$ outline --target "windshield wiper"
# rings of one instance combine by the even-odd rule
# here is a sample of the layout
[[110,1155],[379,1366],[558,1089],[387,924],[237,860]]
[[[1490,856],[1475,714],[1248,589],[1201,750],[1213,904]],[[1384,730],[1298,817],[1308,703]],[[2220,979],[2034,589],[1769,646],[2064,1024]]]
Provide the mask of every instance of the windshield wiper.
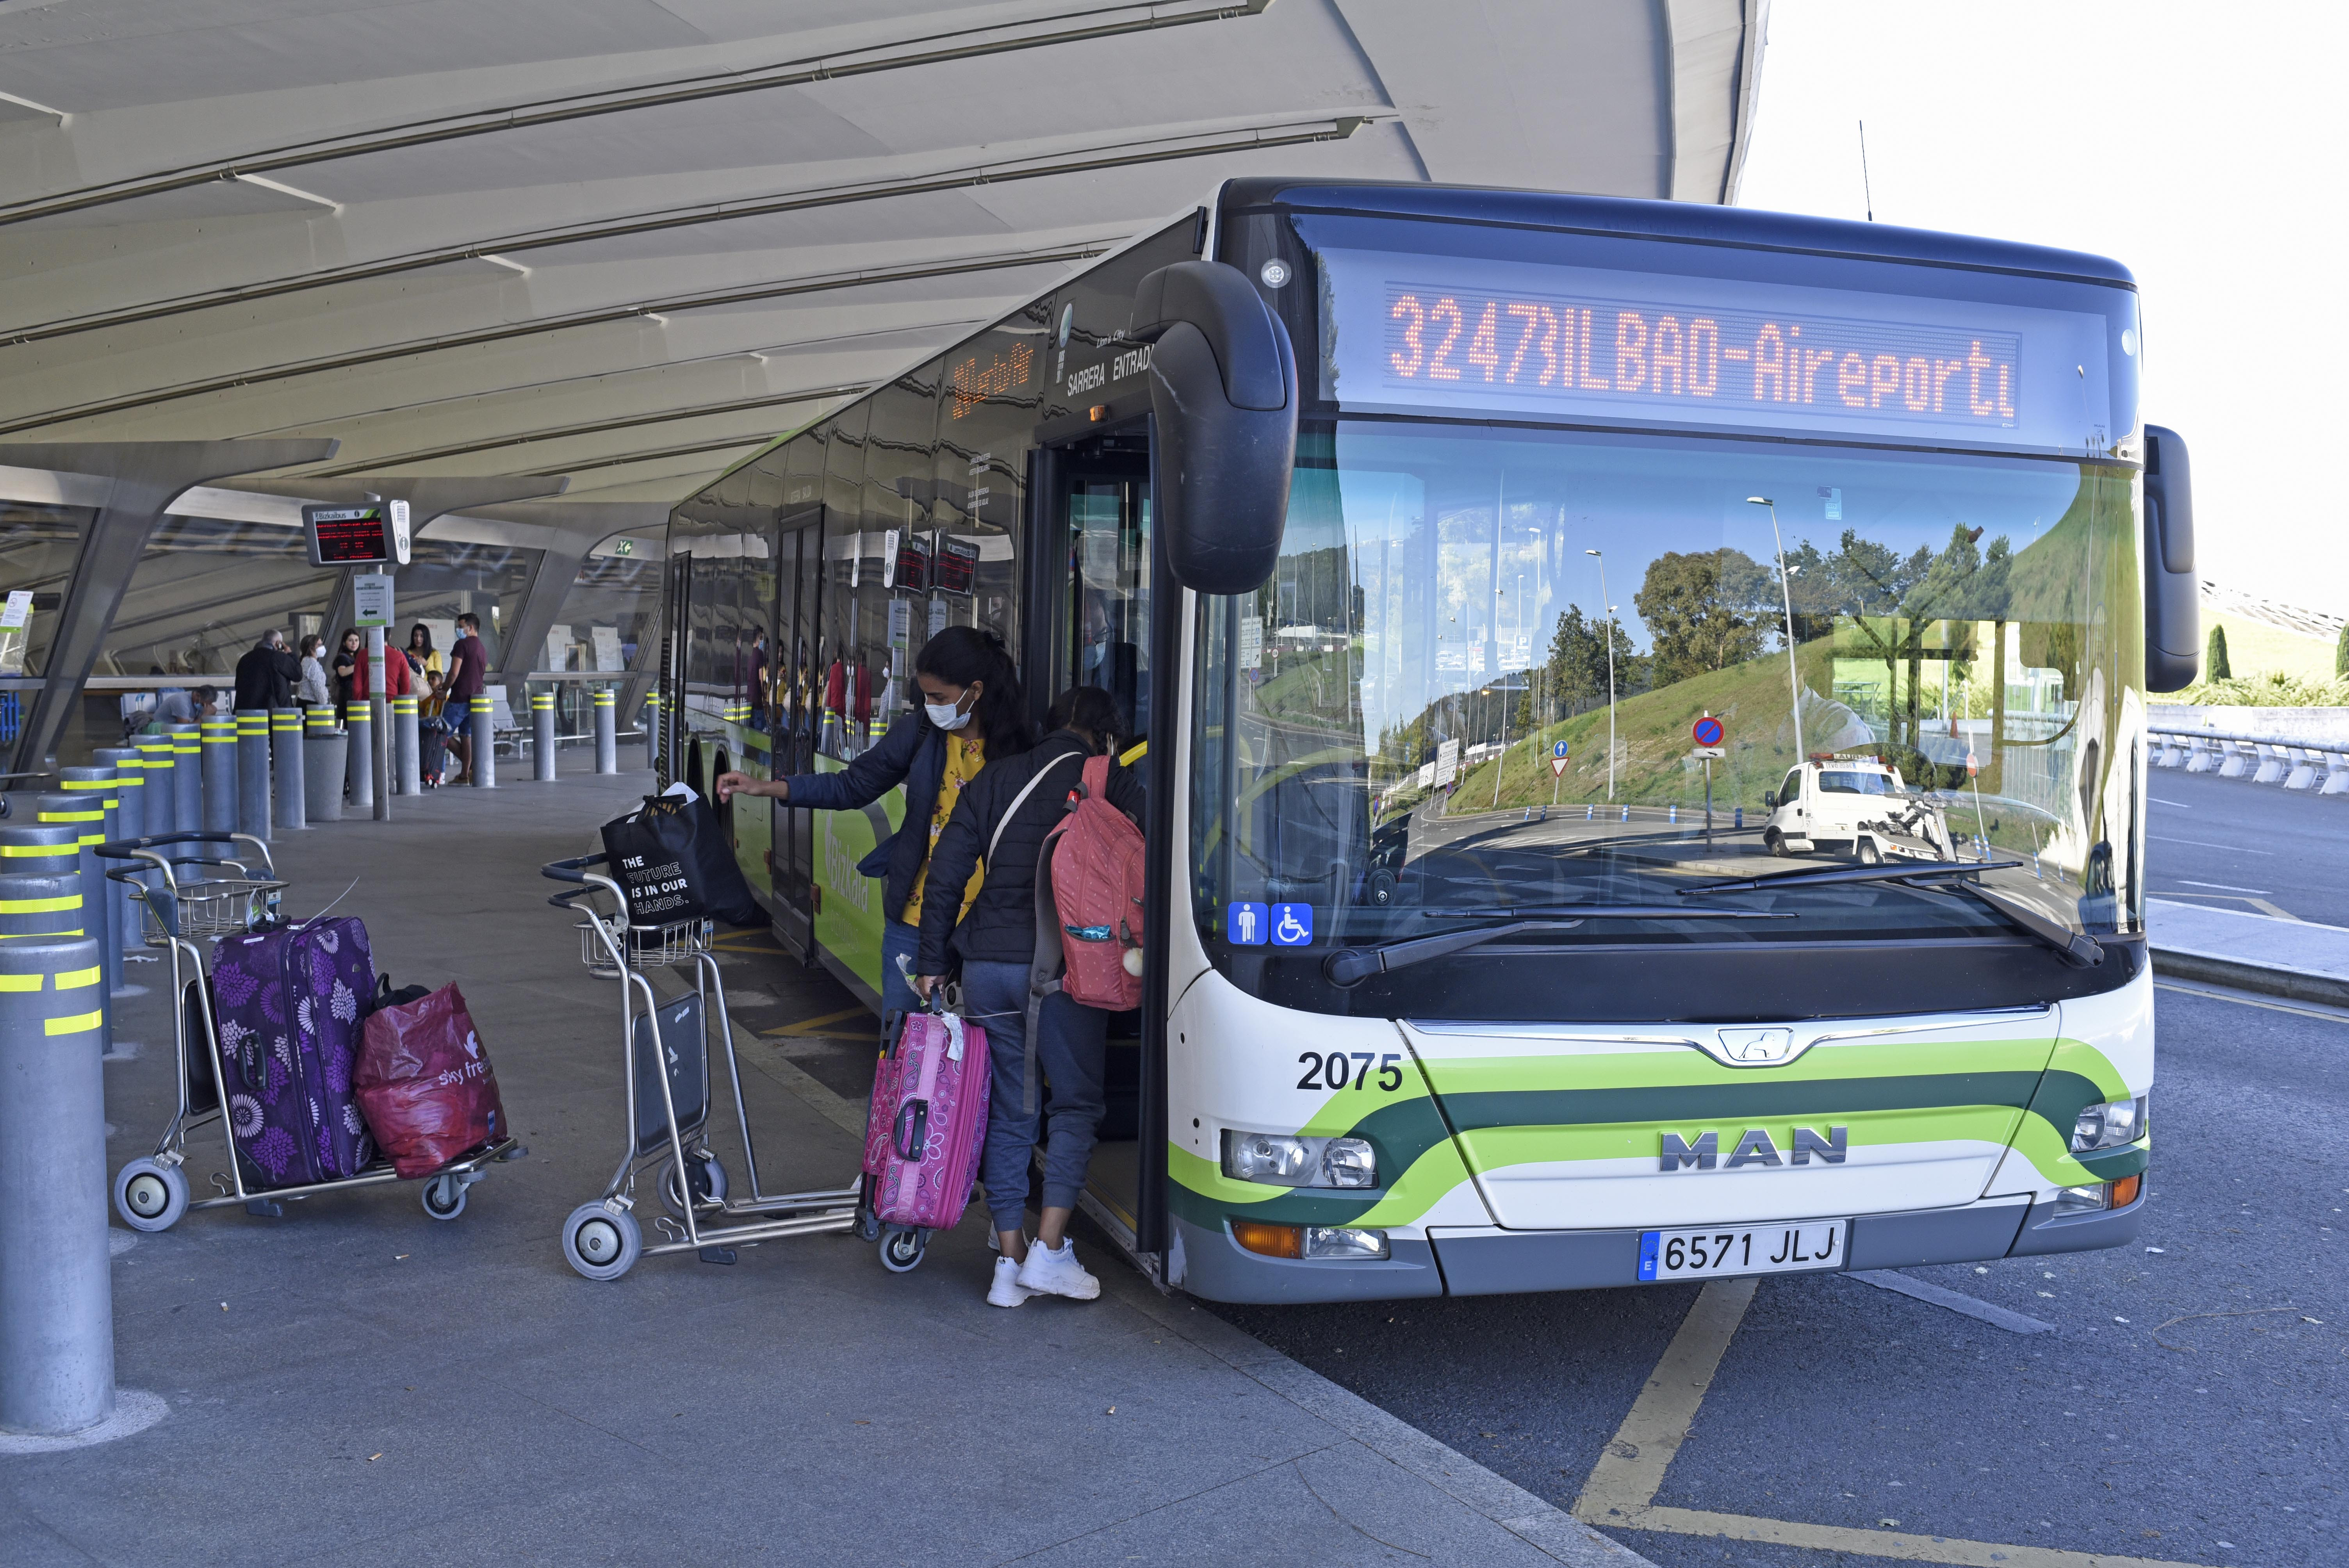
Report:
[[1454,916],[1470,919],[1503,919],[1506,923],[1475,927],[1393,943],[1366,951],[1345,947],[1330,953],[1323,964],[1325,975],[1335,985],[1350,985],[1371,976],[1464,950],[1505,937],[1531,931],[1571,929],[1590,919],[1795,919],[1791,912],[1699,909],[1669,905],[1568,905],[1537,908],[1504,906],[1494,909],[1423,911],[1427,917]]
[[2024,863],[2018,861],[1926,861],[1800,871],[1752,878],[1727,879],[1675,890],[1682,897],[1725,892],[1766,891],[1780,887],[1898,881],[1929,881],[1975,876],[1986,872],[2017,868]]
[[[1973,862],[1939,861],[1871,867],[1825,869],[1713,882],[1677,891],[1683,896],[1728,892],[1767,891],[1784,886],[1808,886],[1880,882],[1904,882],[1925,891],[1955,892],[1971,896],[2057,952],[2066,964],[2075,967],[2092,967],[2103,963],[2104,947],[2086,934],[2075,932],[2018,902],[1980,885],[1970,879],[1984,872],[2021,867],[2019,861]],[[1954,882],[1954,888],[1935,885]]]

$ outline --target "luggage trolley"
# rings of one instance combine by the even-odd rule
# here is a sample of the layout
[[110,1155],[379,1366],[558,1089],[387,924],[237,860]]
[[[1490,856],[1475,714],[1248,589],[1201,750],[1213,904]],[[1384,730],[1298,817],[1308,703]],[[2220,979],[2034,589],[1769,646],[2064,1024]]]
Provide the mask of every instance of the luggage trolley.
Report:
[[[188,1211],[243,1203],[249,1214],[282,1216],[282,1200],[400,1181],[388,1159],[379,1159],[352,1176],[320,1182],[254,1191],[246,1186],[234,1131],[222,1109],[229,1102],[202,954],[195,944],[268,929],[282,923],[281,903],[285,882],[276,878],[267,847],[261,839],[240,833],[182,831],[98,845],[101,858],[134,862],[106,873],[127,886],[140,911],[143,944],[170,950],[179,1104],[153,1154],[126,1163],[111,1184],[114,1207],[126,1224],[143,1233],[167,1230]],[[435,1220],[453,1220],[463,1212],[469,1187],[486,1174],[486,1166],[528,1153],[512,1138],[492,1140],[419,1178],[422,1207]],[[230,1156],[228,1172],[211,1176],[214,1195],[191,1202],[184,1167],[188,1131],[217,1119]],[[221,857],[171,860],[158,851],[181,843],[216,846]],[[226,858],[242,843],[258,856],[258,874],[240,860]]]
[[[732,1264],[736,1247],[791,1236],[849,1231],[856,1224],[859,1187],[770,1194],[761,1188],[719,968],[711,951],[709,922],[633,924],[620,883],[597,871],[606,857],[597,854],[546,864],[543,875],[578,885],[550,896],[548,903],[578,913],[582,962],[591,974],[620,981],[622,1038],[625,1059],[626,1147],[602,1195],[573,1211],[562,1227],[563,1253],[576,1272],[591,1280],[616,1280],[642,1256],[693,1252],[707,1263]],[[731,1196],[727,1168],[709,1146],[709,1022],[713,1006],[741,1144],[749,1194]],[[646,1246],[634,1209],[636,1175],[657,1164],[656,1181],[666,1212],[655,1221],[665,1239]],[[665,1005],[659,1000],[645,971],[689,965],[694,970],[694,990]]]

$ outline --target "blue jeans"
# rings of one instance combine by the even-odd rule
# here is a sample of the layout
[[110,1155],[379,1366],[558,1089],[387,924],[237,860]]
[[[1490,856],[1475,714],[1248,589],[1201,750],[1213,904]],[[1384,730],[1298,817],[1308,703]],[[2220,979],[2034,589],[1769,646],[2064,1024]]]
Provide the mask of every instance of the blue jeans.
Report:
[[881,944],[882,963],[882,1004],[885,1021],[886,1015],[922,1010],[923,1005],[897,965],[901,954],[911,968],[918,959],[919,927],[894,919],[885,921]]
[[[988,1120],[980,1170],[992,1224],[999,1232],[1023,1229],[1040,1112],[1029,1104],[1025,1008],[1028,999],[1029,965],[967,961],[961,972],[966,1015],[988,1032],[992,1074]],[[1083,1188],[1103,1109],[1106,1015],[1056,994],[1046,997],[1040,1013],[1036,1055],[1051,1088],[1047,1116],[1050,1124],[1041,1207],[1073,1207]]]

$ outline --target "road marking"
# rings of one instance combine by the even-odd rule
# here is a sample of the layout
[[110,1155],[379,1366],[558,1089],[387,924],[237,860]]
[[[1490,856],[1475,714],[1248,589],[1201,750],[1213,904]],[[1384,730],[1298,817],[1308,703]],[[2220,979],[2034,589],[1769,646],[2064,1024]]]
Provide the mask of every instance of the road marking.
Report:
[[2322,1011],[2237,995],[2166,982],[2155,981],[2157,987],[2196,996],[2339,1023],[2349,1023],[2349,1014]]
[[2152,797],[2148,794],[2148,799],[2156,803],[2183,809],[2193,809],[2189,803],[2169,800],[2163,798]]
[[2219,884],[2181,878],[2177,880],[2186,886],[2208,888],[2223,892],[2261,896],[2271,896],[2271,890],[2253,889],[2230,884]]
[[860,1006],[832,1014],[761,1031],[762,1037],[819,1038],[870,1041],[876,1037],[874,1026],[853,1030],[839,1030],[829,1026],[851,1019],[874,1017],[871,1009]]
[[1573,1509],[1575,1517],[1601,1527],[1785,1544],[1799,1549],[1979,1568],[2192,1568],[2168,1561],[1870,1529],[1829,1526],[1653,1505],[1652,1501],[1688,1433],[1720,1361],[1751,1303],[1758,1280],[1749,1277],[1708,1283],[1593,1470]]
[[2055,1332],[2054,1326],[1973,1297],[1888,1270],[1847,1271],[1848,1278],[1951,1310],[2012,1332],[2027,1335]]
[[2275,852],[2210,841],[2149,833],[2147,838],[2162,841],[2184,843],[2205,847],[2219,848],[2239,853],[2266,856],[2271,855]]
[[2242,902],[2271,918],[2301,923],[2300,918],[2267,899],[2244,893],[2199,892],[2173,889],[2163,891],[2159,896],[2169,899],[2185,898],[2199,898],[2220,902]]

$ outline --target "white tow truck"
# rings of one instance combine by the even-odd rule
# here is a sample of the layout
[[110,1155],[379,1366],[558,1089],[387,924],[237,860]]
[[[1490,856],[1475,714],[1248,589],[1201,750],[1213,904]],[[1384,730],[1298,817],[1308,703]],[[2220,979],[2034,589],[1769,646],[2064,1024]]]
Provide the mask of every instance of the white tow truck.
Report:
[[1871,758],[1816,757],[1789,770],[1780,787],[1764,797],[1771,811],[1764,826],[1764,845],[1772,854],[1840,853],[1870,866],[1895,860],[1945,861],[1955,857],[1943,810],[1925,795],[1909,790],[1897,769]]

